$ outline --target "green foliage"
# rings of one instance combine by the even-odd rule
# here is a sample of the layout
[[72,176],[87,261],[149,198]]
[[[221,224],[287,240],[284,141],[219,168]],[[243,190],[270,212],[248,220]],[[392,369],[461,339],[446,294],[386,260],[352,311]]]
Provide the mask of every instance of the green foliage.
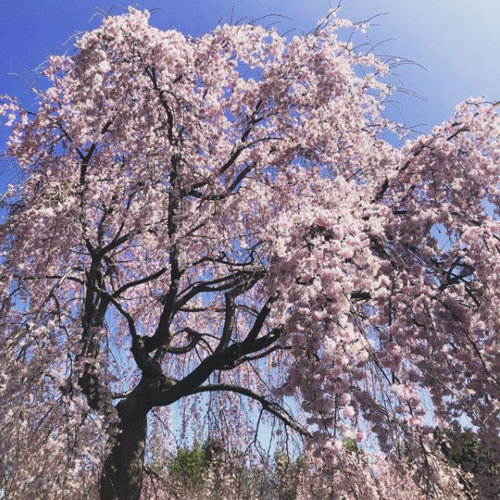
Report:
[[191,449],[182,448],[178,450],[177,454],[172,458],[168,466],[170,476],[185,490],[190,491],[199,487],[202,483],[209,464],[204,450],[196,443]]
[[358,450],[358,446],[354,438],[346,438],[344,441],[344,446],[347,451],[352,452],[357,452]]
[[204,483],[210,473],[212,481],[215,481],[215,491],[218,491],[218,484],[222,479],[222,469],[230,468],[234,481],[234,498],[245,500],[257,497],[263,500],[293,500],[297,498],[300,476],[303,466],[303,460],[301,456],[292,461],[284,450],[277,450],[272,462],[261,466],[254,466],[248,463],[244,455],[233,451],[229,452],[221,441],[217,439],[210,439],[201,444],[195,442],[191,448],[181,448],[170,459],[167,466],[170,478],[174,485],[189,498],[198,498],[198,493],[203,490]]
[[[291,458],[285,449],[278,449],[274,454],[274,458],[267,463],[257,466],[250,464],[244,453],[228,450],[221,439],[211,438],[203,443],[195,442],[190,448],[180,448],[177,452],[168,462],[168,471],[171,480],[187,498],[199,498],[209,475],[214,485],[215,496],[222,489],[223,476],[230,471],[234,484],[234,499],[243,500],[258,498],[262,500],[296,500],[304,466],[304,460],[302,456]],[[351,438],[346,438],[343,443],[347,451],[354,453],[363,454],[363,450],[359,448],[355,440]],[[219,498],[214,496],[220,500],[224,500],[223,496]]]
[[275,496],[271,498],[278,500],[295,500],[297,496],[297,492],[299,484],[300,474],[303,465],[303,461],[301,457],[297,458],[295,461],[291,461],[288,455],[285,451],[280,450],[275,453],[274,460],[274,470],[270,482],[273,488]]
[[[470,473],[476,478],[482,477],[482,481],[497,474],[500,467],[498,453],[492,450],[484,451],[480,449],[480,442],[476,435],[473,431],[464,431],[457,435],[450,432],[444,433],[437,428],[435,432],[435,437],[440,446],[443,453],[448,460],[461,467],[463,471]],[[463,480],[463,483],[468,496],[471,500],[475,498],[473,491],[474,488],[472,484]]]

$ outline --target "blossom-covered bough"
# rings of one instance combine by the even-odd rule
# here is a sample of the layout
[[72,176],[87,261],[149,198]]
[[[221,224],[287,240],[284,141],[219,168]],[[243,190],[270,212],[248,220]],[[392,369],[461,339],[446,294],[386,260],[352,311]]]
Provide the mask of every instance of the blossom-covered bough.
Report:
[[[43,74],[51,81],[46,90],[36,90],[37,108],[32,112],[5,96],[0,109],[13,129],[8,150],[22,176],[3,196],[0,333],[0,492],[5,499],[103,499],[174,498],[179,495],[162,464],[180,434],[202,437],[216,430],[228,449],[250,450],[248,460],[264,447],[256,429],[265,420],[267,437],[281,432],[281,442],[300,441],[305,462],[296,497],[350,499],[497,498],[500,485],[497,466],[472,468],[452,461],[447,450],[472,435],[480,453],[498,462],[499,442],[500,237],[498,216],[499,144],[500,121],[495,106],[476,100],[461,104],[451,120],[397,149],[382,138],[382,132],[399,130],[381,114],[392,87],[382,80],[392,64],[358,52],[338,38],[338,28],[351,25],[332,14],[311,33],[288,40],[275,31],[252,25],[224,25],[197,39],[150,27],[147,12],[130,9],[126,15],[105,18],[99,28],[78,36],[74,54],[51,57]],[[237,495],[220,476],[207,478],[204,498]]]

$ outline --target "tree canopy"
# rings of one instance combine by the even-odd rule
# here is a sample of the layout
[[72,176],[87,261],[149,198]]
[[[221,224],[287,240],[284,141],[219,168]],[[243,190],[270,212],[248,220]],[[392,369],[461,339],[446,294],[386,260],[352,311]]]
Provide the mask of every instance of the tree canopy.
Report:
[[[499,219],[500,120],[495,104],[473,99],[459,105],[454,116],[428,134],[414,137],[383,114],[395,88],[386,77],[400,61],[358,51],[338,33],[341,28],[366,29],[329,13],[312,32],[289,39],[256,24],[222,25],[197,39],[149,25],[149,12],[130,8],[124,15],[106,17],[99,28],[79,35],[72,54],[51,57],[42,73],[48,84],[35,89],[36,110],[27,109],[12,97],[2,97],[0,112],[12,128],[7,154],[21,174],[2,197],[0,289],[0,492],[5,499],[102,499],[176,498],[166,457],[179,439],[220,439],[228,459],[239,456],[255,465],[266,451],[262,441],[273,435],[292,463],[300,456],[300,471],[291,479],[296,499],[496,499],[500,486],[497,466],[469,468],[458,450],[462,436],[473,434],[474,453],[494,464],[499,460],[499,316],[500,244]],[[221,498],[222,483],[206,479],[206,497]],[[453,454],[443,445],[443,436],[452,436]]]

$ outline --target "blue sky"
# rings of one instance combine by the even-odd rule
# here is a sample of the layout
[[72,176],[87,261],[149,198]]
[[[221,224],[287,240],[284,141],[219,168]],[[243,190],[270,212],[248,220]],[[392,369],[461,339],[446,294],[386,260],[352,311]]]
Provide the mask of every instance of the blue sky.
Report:
[[[405,86],[424,97],[427,101],[403,99],[401,106],[407,125],[427,124],[419,130],[426,131],[452,114],[456,104],[470,96],[487,96],[492,100],[500,100],[500,70],[498,50],[500,46],[500,31],[497,26],[500,15],[500,0],[493,0],[342,0],[342,15],[358,22],[379,13],[389,13],[375,20],[380,25],[367,32],[373,44],[389,38],[397,38],[379,47],[378,52],[401,56],[412,60],[427,68],[407,67],[401,72]],[[8,93],[29,102],[29,87],[24,78],[13,74],[26,76],[52,53],[61,53],[71,48],[66,41],[76,32],[97,26],[99,19],[91,16],[100,9],[120,13],[127,4],[114,0],[0,0],[0,94]],[[211,29],[221,17],[228,21],[234,5],[235,18],[246,16],[251,18],[274,13],[290,17],[279,26],[282,32],[292,28],[299,34],[315,26],[317,20],[327,12],[330,5],[328,0],[142,0],[139,6],[155,11],[151,23],[164,29],[171,25],[185,33],[197,35]],[[6,139],[6,130],[0,132],[0,151]]]

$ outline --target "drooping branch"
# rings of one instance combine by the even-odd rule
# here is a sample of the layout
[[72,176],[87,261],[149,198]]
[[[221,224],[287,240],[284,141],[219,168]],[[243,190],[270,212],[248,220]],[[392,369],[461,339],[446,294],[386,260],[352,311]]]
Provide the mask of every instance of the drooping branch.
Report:
[[286,425],[302,435],[306,437],[312,437],[311,433],[294,419],[292,415],[281,406],[274,402],[270,401],[249,389],[229,384],[219,383],[221,384],[211,384],[199,387],[188,394],[191,395],[207,392],[233,392],[253,399],[259,402],[264,410],[276,417]]

